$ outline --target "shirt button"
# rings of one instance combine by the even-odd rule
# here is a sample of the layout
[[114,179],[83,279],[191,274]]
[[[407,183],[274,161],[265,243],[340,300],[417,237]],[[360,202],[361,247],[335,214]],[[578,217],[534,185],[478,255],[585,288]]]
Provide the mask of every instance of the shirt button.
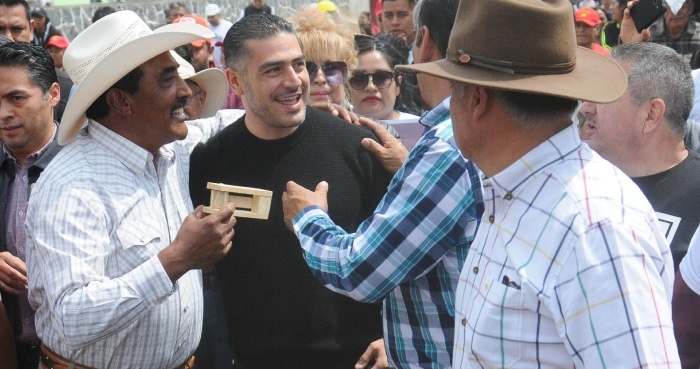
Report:
[[189,309],[189,307],[190,306],[186,305],[183,310],[184,313],[187,313]]
[[19,247],[18,249],[21,253],[22,252],[24,251],[23,247]]
[[476,274],[478,274],[479,269],[478,267],[474,267],[473,269],[473,273]]
[[508,191],[504,197],[505,200],[512,200],[513,197],[511,192],[509,190],[509,193]]
[[487,291],[489,287],[488,284],[485,284],[484,286],[484,290]]
[[26,175],[21,178],[25,181],[27,181],[28,177]]
[[489,222],[493,224],[495,220],[495,216],[494,215],[490,215],[489,218]]
[[23,216],[24,214],[24,212],[20,210],[19,213],[20,216]]
[[462,319],[461,322],[462,325],[465,326],[466,326],[467,321],[466,319]]
[[24,319],[24,323],[27,324],[31,323],[30,322],[29,319]]

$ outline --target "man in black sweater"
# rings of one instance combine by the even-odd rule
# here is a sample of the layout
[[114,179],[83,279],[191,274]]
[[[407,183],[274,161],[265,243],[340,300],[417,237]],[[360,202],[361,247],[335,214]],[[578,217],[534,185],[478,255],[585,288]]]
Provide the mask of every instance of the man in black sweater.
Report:
[[274,191],[268,220],[238,219],[234,246],[228,256],[215,266],[225,305],[230,344],[236,355],[236,368],[346,368],[352,368],[369,344],[382,336],[380,304],[363,304],[330,291],[316,281],[303,259],[297,238],[284,226],[281,196],[289,179],[309,188],[324,180],[333,188],[328,196],[330,215],[338,225],[351,232],[371,214],[386,191],[390,176],[376,159],[360,146],[361,139],[372,136],[370,132],[342,121],[329,114],[307,107],[309,80],[304,58],[292,25],[278,17],[265,14],[245,18],[233,26],[224,40],[228,79],[235,92],[243,98],[247,113],[209,141],[195,149],[191,158],[190,190],[194,204],[207,204],[210,197],[205,183],[214,182],[259,188]]

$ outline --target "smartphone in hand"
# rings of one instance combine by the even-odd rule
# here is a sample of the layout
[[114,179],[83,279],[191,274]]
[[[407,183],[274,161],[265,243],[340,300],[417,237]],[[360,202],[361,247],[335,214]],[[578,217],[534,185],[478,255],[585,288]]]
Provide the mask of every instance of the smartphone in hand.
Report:
[[666,8],[664,0],[639,0],[630,10],[631,16],[634,22],[637,32],[640,33],[647,28],[665,13],[667,8]]

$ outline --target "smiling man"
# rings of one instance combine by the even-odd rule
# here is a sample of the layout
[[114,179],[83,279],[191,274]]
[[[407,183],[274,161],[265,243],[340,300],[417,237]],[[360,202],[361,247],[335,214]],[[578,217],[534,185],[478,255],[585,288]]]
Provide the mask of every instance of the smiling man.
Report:
[[65,146],[34,187],[27,214],[27,267],[30,304],[36,311],[36,331],[42,342],[41,367],[142,368],[170,369],[191,368],[202,329],[202,282],[200,269],[219,260],[230,249],[234,223],[232,204],[205,218],[202,208],[192,209],[187,183],[190,149],[203,138],[205,132],[185,124],[184,106],[192,93],[177,72],[178,64],[167,50],[194,40],[213,36],[209,30],[196,24],[172,24],[153,31],[133,12],[123,11],[108,15],[85,30],[71,44],[65,53],[65,64],[78,87],[67,107],[58,132],[58,142]]
[[689,62],[693,54],[700,46],[700,23],[690,19],[694,9],[694,2],[691,0],[686,0],[678,12],[674,14],[669,6],[663,17],[658,20],[649,28],[650,34],[649,41],[668,46],[685,57]]
[[54,108],[58,102],[60,94],[54,67],[49,55],[39,46],[28,43],[11,43],[0,47],[0,139],[3,143],[0,159],[0,242],[0,291],[13,327],[19,367],[35,369],[39,362],[39,342],[34,325],[34,313],[29,304],[27,294],[25,227],[24,223],[30,189],[44,169],[61,149],[55,139],[57,126],[52,117]]
[[381,309],[380,304],[364,304],[330,291],[314,280],[299,250],[299,241],[284,225],[281,196],[289,179],[309,188],[326,180],[334,190],[329,194],[330,214],[344,229],[352,231],[371,214],[386,191],[390,176],[376,159],[361,147],[361,139],[374,136],[368,131],[347,123],[327,113],[307,107],[310,82],[303,54],[293,26],[281,18],[266,14],[245,17],[234,25],[226,36],[224,49],[229,83],[244,102],[246,114],[193,152],[190,179],[193,203],[208,204],[210,196],[205,183],[214,182],[266,189],[274,193],[268,220],[239,219],[236,228],[236,245],[228,256],[215,266],[226,311],[230,345],[236,356],[236,368],[352,368],[369,344],[382,336]]

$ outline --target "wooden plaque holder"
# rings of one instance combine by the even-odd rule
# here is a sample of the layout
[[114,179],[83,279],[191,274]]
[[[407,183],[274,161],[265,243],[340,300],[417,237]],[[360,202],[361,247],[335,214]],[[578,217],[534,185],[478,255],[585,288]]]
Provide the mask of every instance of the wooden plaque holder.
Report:
[[269,212],[271,204],[272,191],[264,190],[253,188],[220,184],[208,182],[206,188],[211,190],[210,207],[204,207],[203,211],[207,213],[216,213],[226,202],[234,202],[236,209],[233,214],[235,217],[239,217],[259,219],[268,219]]

